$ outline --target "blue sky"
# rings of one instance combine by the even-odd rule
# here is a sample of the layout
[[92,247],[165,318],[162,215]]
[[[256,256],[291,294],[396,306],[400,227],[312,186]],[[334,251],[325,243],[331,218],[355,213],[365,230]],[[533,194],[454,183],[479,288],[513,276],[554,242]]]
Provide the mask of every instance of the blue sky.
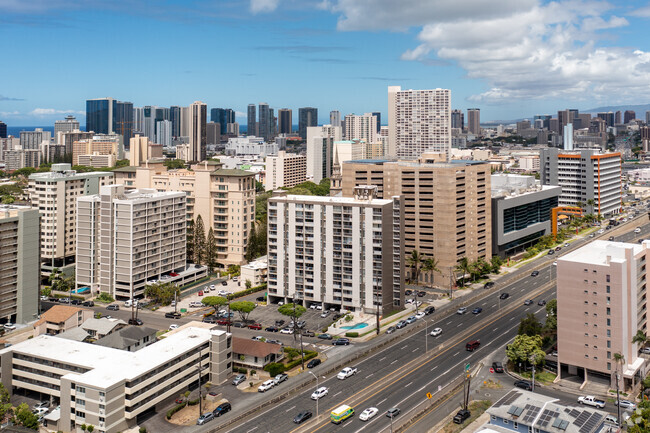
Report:
[[0,69],[0,119],[12,126],[47,125],[72,113],[83,122],[86,99],[108,96],[142,105],[188,105],[198,99],[213,107],[228,107],[244,113],[248,103],[268,102],[272,108],[318,106],[321,123],[327,121],[329,110],[339,109],[343,114],[376,111],[386,114],[388,85],[419,89],[440,87],[452,89],[452,108],[481,107],[483,120],[525,117],[571,107],[585,109],[601,105],[650,103],[650,39],[646,30],[650,21],[650,4],[646,1],[608,2],[585,0],[547,1],[531,0],[216,0],[209,1],[65,0],[0,0],[0,38],[4,62]]

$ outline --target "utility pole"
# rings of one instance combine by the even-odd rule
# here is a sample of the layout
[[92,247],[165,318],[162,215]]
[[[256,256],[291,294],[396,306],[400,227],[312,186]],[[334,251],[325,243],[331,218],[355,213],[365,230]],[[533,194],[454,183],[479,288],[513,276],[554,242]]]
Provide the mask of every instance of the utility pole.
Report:
[[231,294],[229,294],[227,295],[228,307],[228,316],[226,320],[227,328],[227,332],[230,333],[231,331],[231,323],[230,308]]
[[453,269],[450,265],[449,269],[450,283],[450,300],[453,300]]
[[380,331],[380,325],[379,306],[380,302],[379,301],[379,295],[377,289],[377,285],[375,281],[375,297],[374,295],[375,301],[374,299],[376,310],[376,335],[379,335]]
[[199,416],[202,415],[201,386],[201,351],[199,351],[199,355],[198,364],[199,362],[198,369],[198,373],[199,373],[198,377],[198,381],[199,401]]

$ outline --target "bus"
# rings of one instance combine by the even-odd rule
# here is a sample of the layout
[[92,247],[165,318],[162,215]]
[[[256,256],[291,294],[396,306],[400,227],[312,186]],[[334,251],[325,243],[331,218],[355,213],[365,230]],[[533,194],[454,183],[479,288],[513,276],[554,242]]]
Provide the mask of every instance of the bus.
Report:
[[354,414],[354,409],[347,405],[342,405],[332,411],[330,416],[331,422],[335,424],[339,424],[345,420],[353,416]]

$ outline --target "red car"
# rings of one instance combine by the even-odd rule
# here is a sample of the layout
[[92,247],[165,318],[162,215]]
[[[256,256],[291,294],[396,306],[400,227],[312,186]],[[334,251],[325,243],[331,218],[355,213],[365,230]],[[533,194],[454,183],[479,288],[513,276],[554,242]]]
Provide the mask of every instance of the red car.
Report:
[[204,295],[203,291],[199,291],[198,294],[198,296],[203,296]]
[[180,404],[184,403],[185,399],[184,401],[184,398],[177,398],[175,401],[176,404]]
[[217,321],[218,326],[219,325],[224,325],[222,326],[228,325],[232,325],[232,321],[230,321],[226,319],[221,319]]
[[262,329],[262,325],[259,323],[255,323],[248,326],[249,329],[257,330],[261,330]]
[[173,277],[179,276],[178,275],[178,273],[173,272],[172,271],[169,275]]

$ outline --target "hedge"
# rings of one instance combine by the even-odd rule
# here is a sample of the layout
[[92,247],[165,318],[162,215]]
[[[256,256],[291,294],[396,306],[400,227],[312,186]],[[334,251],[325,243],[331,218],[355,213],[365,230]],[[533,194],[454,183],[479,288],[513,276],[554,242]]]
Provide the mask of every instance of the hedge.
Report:
[[196,405],[199,403],[199,399],[195,399],[197,400],[191,400],[186,403],[191,406]]
[[179,404],[166,412],[166,417],[168,420],[171,419],[174,414],[179,411],[186,407],[187,403],[188,402],[184,402],[184,403]]
[[[302,360],[303,359],[299,358],[286,364],[285,369],[285,371],[289,370],[301,364]],[[311,359],[316,357],[318,354],[318,352],[312,351],[305,351],[305,361],[307,361]]]
[[267,288],[267,284],[266,283],[255,287],[234,293],[230,296],[230,299],[236,299],[247,295],[253,293],[263,290]]
[[272,377],[282,373],[286,370],[285,369],[284,364],[272,362],[274,363],[270,363],[264,367],[264,371],[267,371]]
[[355,338],[353,337],[358,337],[359,335],[359,333],[357,332],[346,332],[345,336],[348,337]]

